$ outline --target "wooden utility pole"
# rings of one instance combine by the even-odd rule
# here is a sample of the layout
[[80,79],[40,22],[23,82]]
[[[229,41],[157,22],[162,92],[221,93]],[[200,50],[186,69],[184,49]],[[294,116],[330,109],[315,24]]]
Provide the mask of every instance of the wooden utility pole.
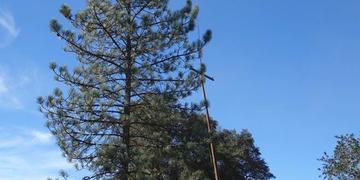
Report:
[[[214,79],[210,77],[206,77],[206,76],[202,70],[201,72],[201,85],[203,101],[205,102],[205,119],[207,126],[207,128],[209,135],[212,133],[212,127],[210,119],[209,111],[208,107],[208,103],[206,94],[205,85],[204,80],[205,82],[205,77],[211,80],[215,80]],[[214,145],[212,141],[210,141],[209,145],[210,149],[210,153],[211,163],[213,168],[214,178],[216,180],[220,180],[218,173],[217,162],[216,158],[216,154]],[[199,52],[199,57],[200,67],[202,64],[202,50],[200,47]]]
[[[191,69],[194,71],[200,74],[201,76],[201,85],[203,101],[205,102],[205,119],[207,126],[208,134],[211,135],[212,133],[212,127],[209,113],[208,104],[205,87],[205,78],[209,79],[213,81],[215,79],[205,74],[205,72],[201,69],[200,70],[200,72],[194,69]],[[214,177],[215,180],[220,180],[218,172],[215,147],[212,141],[210,141],[209,146],[210,150],[210,154],[211,164],[213,169]],[[202,47],[200,46],[198,50],[199,55],[199,59],[200,67],[201,68],[202,64]],[[198,38],[200,38],[200,26],[199,19],[197,25],[198,34]],[[196,6],[200,7],[199,6],[198,0],[195,0]]]

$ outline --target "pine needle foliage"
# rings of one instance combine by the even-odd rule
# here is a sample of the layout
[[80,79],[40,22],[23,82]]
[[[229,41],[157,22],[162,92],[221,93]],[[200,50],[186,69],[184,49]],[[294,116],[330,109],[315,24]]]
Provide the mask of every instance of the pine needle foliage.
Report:
[[[199,110],[200,106],[196,104],[185,104],[180,101],[190,95],[199,88],[199,75],[191,70],[198,51],[210,40],[211,32],[207,32],[202,40],[189,41],[189,33],[194,30],[198,9],[188,0],[182,9],[175,11],[168,10],[168,0],[88,0],[85,9],[74,14],[68,6],[64,5],[60,8],[60,12],[69,23],[71,29],[65,29],[55,20],[50,20],[50,30],[67,43],[64,51],[75,54],[80,65],[69,71],[67,67],[51,63],[50,68],[54,71],[56,80],[68,86],[68,90],[65,94],[59,89],[55,89],[54,94],[37,100],[48,120],[47,125],[53,134],[57,137],[58,143],[67,158],[77,164],[78,168],[88,168],[96,173],[92,178],[107,177],[126,179],[138,176],[140,169],[139,162],[144,162],[139,155],[144,151],[140,147],[150,147],[157,148],[165,138],[161,132],[167,122],[176,122],[177,116],[173,111],[180,112],[191,112]],[[141,168],[143,175],[149,174],[145,169]],[[119,153],[108,153],[116,150]]]
[[[199,52],[211,39],[211,31],[206,31],[202,39],[194,40],[188,38],[195,27],[195,22],[199,9],[187,0],[184,7],[176,11],[168,9],[168,0],[88,0],[84,9],[75,13],[66,4],[60,8],[60,12],[67,21],[67,25],[63,26],[56,20],[50,20],[50,30],[66,43],[65,51],[74,54],[78,64],[71,71],[64,65],[50,64],[50,68],[55,74],[55,80],[67,86],[66,90],[57,88],[52,95],[37,98],[41,110],[47,119],[47,126],[54,135],[65,157],[71,162],[75,163],[77,169],[86,169],[91,171],[92,175],[83,179],[122,179],[126,180],[139,179],[162,179],[166,180],[189,179],[211,179],[208,143],[218,136],[208,134],[200,112],[204,106],[200,103],[186,103],[185,99],[198,89],[202,80],[199,75],[206,70],[203,64],[199,70],[194,70],[194,64]],[[260,155],[256,147],[250,146],[254,151],[243,154],[241,149],[230,151],[225,144],[230,143],[232,148],[242,148],[240,137],[232,132],[223,132],[217,137],[224,140],[219,145],[220,165],[223,169],[223,176],[229,179],[236,179],[250,177],[261,179],[248,173],[239,163],[246,165],[249,159],[239,160],[243,157],[255,158],[256,163],[262,164],[262,168],[249,170],[255,173],[258,169],[264,179],[273,177],[262,158],[256,159]],[[228,162],[237,164],[234,171],[227,169],[233,165]]]

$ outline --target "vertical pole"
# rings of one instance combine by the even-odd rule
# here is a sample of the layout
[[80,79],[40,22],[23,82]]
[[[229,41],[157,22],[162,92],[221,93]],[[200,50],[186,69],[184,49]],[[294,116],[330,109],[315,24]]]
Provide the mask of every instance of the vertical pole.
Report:
[[[205,102],[205,119],[207,126],[208,133],[211,134],[212,130],[212,129],[209,112],[205,87],[205,82],[204,84],[205,78],[205,76],[203,71],[201,71],[201,85],[203,101]],[[218,173],[218,170],[216,156],[215,148],[213,143],[212,140],[209,144],[210,150],[210,157],[214,175],[214,179],[216,180],[220,180]],[[202,65],[202,47],[200,46],[198,50],[200,66]],[[200,38],[200,26],[199,19],[197,25],[198,34],[198,38]],[[198,0],[195,0],[196,5],[199,6]]]
[[[208,106],[206,93],[204,81],[205,80],[204,73],[205,72],[201,72],[201,85],[203,101],[205,102],[205,119],[207,126],[208,133],[211,134],[212,130]],[[218,177],[218,172],[216,156],[215,148],[213,143],[212,140],[209,144],[210,148],[210,152],[211,162],[213,168],[214,178],[216,180],[220,180],[219,175]],[[199,52],[199,56],[200,66],[202,63],[202,50],[200,47]]]

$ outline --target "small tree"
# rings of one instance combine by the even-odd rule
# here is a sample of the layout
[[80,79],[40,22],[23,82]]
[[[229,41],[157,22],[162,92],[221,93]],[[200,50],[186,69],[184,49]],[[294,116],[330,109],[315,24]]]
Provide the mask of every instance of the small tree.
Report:
[[334,180],[332,179],[347,180],[351,180],[360,179],[360,138],[355,137],[354,134],[350,134],[346,135],[336,136],[337,140],[337,144],[334,151],[334,154],[331,156],[324,152],[323,158],[318,159],[323,162],[323,167],[318,170],[321,170],[324,179]]

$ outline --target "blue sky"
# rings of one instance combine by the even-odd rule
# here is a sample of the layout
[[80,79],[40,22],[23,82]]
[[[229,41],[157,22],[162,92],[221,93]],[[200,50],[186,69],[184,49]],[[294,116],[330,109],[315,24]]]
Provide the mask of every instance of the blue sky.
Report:
[[[281,180],[311,180],[320,179],[318,169],[322,165],[317,160],[324,151],[331,151],[335,144],[335,135],[347,133],[359,133],[360,99],[360,2],[356,0],[339,1],[335,0],[268,0],[210,1],[200,0],[200,22],[202,31],[208,28],[213,30],[213,39],[205,51],[204,60],[208,67],[208,73],[217,80],[207,84],[208,95],[211,103],[210,113],[225,128],[240,130],[246,127],[252,134],[272,172]],[[63,43],[49,32],[48,23],[51,18],[59,18],[58,7],[64,3],[71,5],[73,9],[81,8],[83,3],[67,0],[41,1],[0,0],[0,180],[43,179],[56,176],[58,169],[71,169],[70,165],[66,163],[44,125],[45,119],[37,111],[36,96],[49,94],[56,85],[53,81],[53,75],[48,69],[49,62],[55,60],[61,64],[72,64],[75,58],[62,52]]]

